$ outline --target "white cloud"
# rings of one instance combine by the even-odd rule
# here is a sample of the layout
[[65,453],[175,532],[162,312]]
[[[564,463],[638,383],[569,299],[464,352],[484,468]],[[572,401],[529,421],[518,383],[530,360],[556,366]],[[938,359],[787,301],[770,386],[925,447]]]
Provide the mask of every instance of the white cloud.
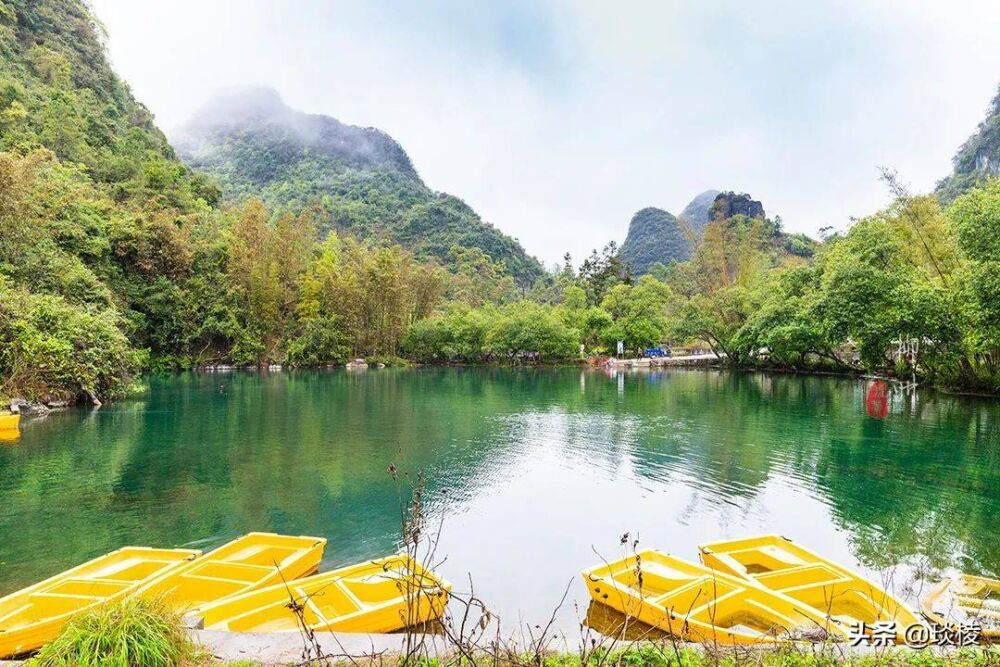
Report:
[[138,3],[127,0],[94,0],[95,9],[110,31],[109,47],[116,67],[167,128],[177,125],[217,87],[246,83],[272,84],[295,107],[385,129],[401,142],[430,186],[459,196],[549,264],[569,250],[578,258],[610,239],[622,241],[632,212],[652,204],[678,212],[694,194],[711,187],[747,190],[784,219],[787,229],[812,233],[826,224],[845,226],[850,216],[870,213],[887,201],[875,167],[892,165],[920,191],[948,172],[952,152],[974,129],[1000,77],[1000,14],[990,3],[882,2],[829,3],[771,2],[485,4],[443,0],[416,8],[408,4],[212,0]]

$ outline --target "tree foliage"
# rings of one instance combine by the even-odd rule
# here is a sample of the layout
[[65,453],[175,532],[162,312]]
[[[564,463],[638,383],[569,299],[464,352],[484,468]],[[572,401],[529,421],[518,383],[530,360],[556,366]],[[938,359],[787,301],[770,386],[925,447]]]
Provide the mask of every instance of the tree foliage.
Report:
[[422,261],[434,260],[448,266],[455,258],[453,247],[482,252],[527,289],[542,273],[542,268],[517,242],[488,223],[459,198],[431,190],[421,180],[402,147],[385,133],[374,129],[349,126],[327,116],[306,114],[287,107],[274,90],[256,88],[235,91],[210,103],[190,123],[178,147],[188,163],[219,181],[226,199],[236,204],[250,197],[260,197],[272,210],[296,213],[314,206],[320,235],[332,232],[404,246]]

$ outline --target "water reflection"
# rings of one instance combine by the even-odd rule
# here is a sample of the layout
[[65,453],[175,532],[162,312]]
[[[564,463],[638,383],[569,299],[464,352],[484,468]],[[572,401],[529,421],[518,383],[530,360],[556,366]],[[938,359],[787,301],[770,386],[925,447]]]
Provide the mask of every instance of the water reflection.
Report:
[[241,373],[153,378],[144,397],[95,412],[73,411],[28,424],[19,443],[0,449],[0,593],[124,544],[195,545],[206,549],[251,529],[326,536],[330,541],[325,567],[352,562],[395,549],[400,503],[387,467],[426,474],[431,511],[445,523],[439,552],[448,556],[442,572],[454,582],[475,578],[477,592],[511,618],[529,610],[551,610],[568,582],[600,555],[615,558],[619,535],[629,530],[648,545],[694,559],[696,543],[758,532],[779,532],[809,544],[832,558],[877,569],[919,560],[937,570],[953,568],[988,575],[1000,573],[1000,542],[992,522],[1000,511],[1000,436],[997,403],[930,394],[886,395],[885,419],[868,417],[865,383],[833,378],[674,370],[645,373],[566,370],[430,369],[417,371],[311,372],[259,375]]

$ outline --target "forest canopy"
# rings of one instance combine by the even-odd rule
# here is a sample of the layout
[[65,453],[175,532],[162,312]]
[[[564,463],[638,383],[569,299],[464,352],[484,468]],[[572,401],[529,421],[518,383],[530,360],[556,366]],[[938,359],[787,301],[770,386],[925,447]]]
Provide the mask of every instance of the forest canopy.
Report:
[[692,247],[669,262],[646,265],[640,278],[614,243],[546,272],[511,239],[481,221],[460,199],[427,190],[396,143],[374,131],[345,128],[341,140],[369,151],[346,162],[319,155],[278,164],[248,145],[236,144],[239,169],[215,165],[206,175],[185,165],[106,60],[97,23],[79,0],[0,4],[0,48],[6,65],[0,76],[0,396],[47,400],[103,400],[124,394],[142,371],[220,364],[310,366],[340,364],[357,356],[389,363],[555,363],[608,354],[621,339],[630,355],[661,344],[700,345],[731,365],[895,374],[955,389],[1000,393],[1000,180],[983,176],[943,208],[936,196],[909,194],[888,174],[893,203],[820,242],[783,232],[781,220],[729,210],[700,226]]

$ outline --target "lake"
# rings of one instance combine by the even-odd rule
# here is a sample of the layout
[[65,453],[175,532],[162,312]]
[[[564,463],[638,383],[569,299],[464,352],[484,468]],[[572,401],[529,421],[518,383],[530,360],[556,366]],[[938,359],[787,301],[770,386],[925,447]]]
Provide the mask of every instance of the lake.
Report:
[[573,369],[374,369],[362,372],[198,373],[151,377],[144,395],[96,410],[71,410],[28,422],[18,443],[0,443],[0,594],[124,545],[213,547],[253,529],[328,537],[324,569],[387,554],[399,545],[401,491],[386,469],[392,464],[406,481],[423,472],[430,524],[440,526],[439,571],[465,592],[471,575],[476,593],[510,625],[545,622],[572,581],[559,626],[571,631],[588,604],[580,569],[623,554],[619,538],[626,532],[641,544],[695,560],[697,543],[765,532],[778,532],[845,564],[861,567],[911,600],[935,577],[950,570],[997,576],[1000,566],[1000,401],[933,394],[890,393],[884,418],[869,417],[865,382],[849,379],[694,370],[620,373]]

